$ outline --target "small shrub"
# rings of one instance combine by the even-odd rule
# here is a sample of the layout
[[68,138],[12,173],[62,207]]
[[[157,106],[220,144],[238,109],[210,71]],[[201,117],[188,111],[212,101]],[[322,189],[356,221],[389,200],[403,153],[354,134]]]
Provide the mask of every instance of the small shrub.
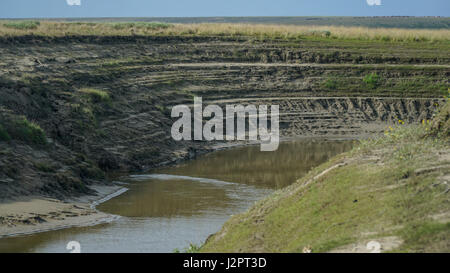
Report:
[[198,253],[200,251],[201,247],[202,246],[198,246],[192,243],[190,243],[189,247],[188,247],[184,249],[184,253]]
[[23,30],[32,29],[37,29],[40,24],[40,22],[38,21],[19,21],[15,22],[12,22],[4,23],[3,26],[9,28],[19,29]]
[[380,83],[380,77],[379,75],[375,73],[370,73],[372,74],[367,75],[363,78],[363,82],[369,87],[372,89],[374,89],[378,87]]
[[31,144],[42,145],[47,144],[47,140],[44,131],[40,127],[40,126],[34,123],[29,121],[25,117],[15,120],[14,120],[9,128],[8,132],[12,139],[20,140]]
[[9,141],[11,138],[8,133],[0,123],[0,141]]
[[330,89],[337,89],[338,85],[338,83],[337,79],[333,78],[328,78],[330,79],[327,79],[324,83],[325,88]]

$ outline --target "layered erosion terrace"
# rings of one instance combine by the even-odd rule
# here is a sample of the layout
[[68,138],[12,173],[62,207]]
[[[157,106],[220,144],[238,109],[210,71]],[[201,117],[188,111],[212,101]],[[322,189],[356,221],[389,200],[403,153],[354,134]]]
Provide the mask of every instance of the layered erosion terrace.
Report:
[[282,137],[310,136],[351,138],[376,134],[384,131],[388,125],[402,120],[409,124],[430,118],[448,93],[450,66],[449,44],[447,40],[427,41],[402,41],[329,38],[327,34],[293,39],[231,35],[140,35],[132,29],[128,35],[107,36],[83,35],[46,36],[29,34],[0,36],[0,200],[25,195],[41,195],[62,199],[68,196],[92,193],[87,185],[105,180],[105,175],[114,172],[136,172],[188,158],[212,149],[212,142],[176,142],[171,137],[171,107],[178,104],[192,104],[194,96],[202,96],[204,104],[280,104],[280,125]]
[[323,164],[312,169],[309,173],[290,185],[277,191],[253,205],[247,212],[230,217],[221,230],[207,239],[199,251],[216,253],[229,252],[292,252],[296,253],[325,252],[337,253],[398,252],[448,252],[450,248],[449,186],[450,162],[449,138],[450,134],[450,103],[448,102],[432,120],[412,125],[399,124],[391,126],[383,136],[363,140],[350,151],[342,153]]

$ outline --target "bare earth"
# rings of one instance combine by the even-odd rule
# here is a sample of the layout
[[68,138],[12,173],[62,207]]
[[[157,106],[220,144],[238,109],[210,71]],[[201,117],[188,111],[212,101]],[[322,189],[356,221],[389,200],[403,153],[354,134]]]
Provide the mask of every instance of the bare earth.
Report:
[[117,219],[119,216],[112,215],[101,212],[95,209],[96,205],[127,190],[119,186],[94,186],[93,189],[97,191],[97,196],[85,196],[73,200],[61,201],[54,199],[39,197],[26,197],[6,202],[0,203],[0,238],[29,234],[72,227],[95,225]]

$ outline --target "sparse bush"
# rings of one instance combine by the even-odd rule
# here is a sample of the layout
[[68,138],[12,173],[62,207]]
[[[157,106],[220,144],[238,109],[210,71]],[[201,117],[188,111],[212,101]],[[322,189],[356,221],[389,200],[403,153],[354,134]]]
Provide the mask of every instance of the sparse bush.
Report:
[[8,133],[0,123],[0,141],[9,141],[11,138]]
[[8,135],[10,135],[11,139],[20,140],[30,144],[43,145],[47,144],[47,141],[44,130],[38,125],[34,123],[29,121],[24,117],[14,120],[13,119],[7,128]]
[[378,87],[380,83],[380,77],[379,75],[375,73],[370,73],[372,74],[366,75],[363,79],[364,83],[369,87],[372,89],[374,89]]

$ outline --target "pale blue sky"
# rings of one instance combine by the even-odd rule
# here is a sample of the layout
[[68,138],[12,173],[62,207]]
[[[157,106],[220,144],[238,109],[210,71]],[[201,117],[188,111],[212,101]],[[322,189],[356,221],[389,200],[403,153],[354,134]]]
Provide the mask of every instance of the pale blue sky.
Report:
[[[240,0],[0,0],[0,18],[60,17],[191,17],[214,16],[388,16],[397,15],[420,16],[450,16],[450,0],[382,0],[380,5],[369,6],[365,0]],[[67,1],[81,1],[81,5],[68,6]],[[376,2],[381,0],[368,0]]]

